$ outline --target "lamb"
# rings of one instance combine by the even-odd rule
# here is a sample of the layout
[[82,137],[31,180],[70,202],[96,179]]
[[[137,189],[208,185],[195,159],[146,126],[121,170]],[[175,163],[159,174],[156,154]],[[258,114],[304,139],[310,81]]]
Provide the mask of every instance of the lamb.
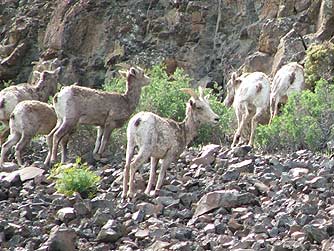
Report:
[[18,103],[10,116],[9,126],[10,128],[10,135],[7,141],[2,145],[0,161],[0,167],[4,163],[7,153],[10,148],[16,144],[15,149],[15,157],[19,165],[23,165],[21,153],[24,148],[30,141],[35,135],[45,135],[49,133],[55,126],[57,121],[57,117],[55,112],[52,106],[46,103],[34,100],[26,100]]
[[52,71],[35,72],[33,73],[39,75],[39,79],[36,84],[31,85],[26,83],[11,86],[4,89],[0,92],[0,121],[5,126],[0,136],[0,144],[2,144],[8,136],[9,130],[8,124],[9,124],[10,115],[18,103],[24,100],[38,100],[44,102],[48,100],[49,96],[53,96],[57,90],[57,86],[58,74],[60,70],[60,66],[56,70]]
[[231,78],[227,85],[227,95],[224,101],[224,103],[227,107],[231,107],[233,105],[237,117],[238,127],[233,139],[232,147],[242,144],[242,135],[245,128],[249,121],[251,121],[251,131],[248,144],[253,147],[255,130],[259,119],[262,113],[264,113],[268,110],[269,106],[270,88],[270,82],[268,78],[265,73],[259,72],[254,72],[241,75],[239,78],[238,78],[236,73],[232,73]]
[[[203,91],[200,87],[200,97],[191,89],[183,89],[183,92],[190,94],[191,97],[187,104],[186,117],[183,122],[177,122],[173,120],[161,117],[151,112],[139,112],[130,119],[127,129],[127,140],[126,161],[123,178],[123,186],[122,199],[130,198],[134,198],[134,176],[137,169],[150,157],[151,163],[150,176],[145,193],[149,195],[155,178],[156,168],[160,158],[162,159],[161,170],[153,194],[154,195],[158,192],[162,185],[166,171],[172,162],[176,160],[196,135],[201,124],[206,123],[218,123],[220,117],[213,112],[209,105],[208,101],[203,95]],[[135,147],[138,147],[138,154],[134,157]]]
[[269,124],[271,123],[273,118],[277,115],[279,108],[279,104],[285,104],[289,96],[294,92],[300,92],[305,89],[304,70],[302,66],[295,62],[290,63],[285,65],[278,70],[274,77],[271,90],[270,97],[270,113],[271,115]]
[[97,137],[93,153],[95,158],[99,158],[104,152],[113,129],[122,127],[129,118],[139,103],[141,91],[142,87],[149,84],[150,78],[144,74],[144,70],[138,67],[132,67],[126,72],[127,80],[127,89],[124,94],[112,93],[108,92],[75,85],[64,87],[54,98],[54,105],[57,116],[57,125],[50,133],[47,138],[49,148],[49,152],[45,161],[45,165],[55,162],[57,157],[57,149],[60,142],[62,147],[62,153],[61,162],[65,162],[67,158],[66,150],[67,144],[67,140],[63,141],[63,137],[67,138],[69,134],[73,131],[77,124],[93,125],[98,126]]

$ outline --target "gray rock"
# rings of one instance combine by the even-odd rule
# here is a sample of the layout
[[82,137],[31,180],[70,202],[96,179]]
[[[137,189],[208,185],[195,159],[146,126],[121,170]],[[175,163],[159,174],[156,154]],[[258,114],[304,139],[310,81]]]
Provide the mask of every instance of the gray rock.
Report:
[[256,198],[253,194],[249,193],[240,193],[239,191],[235,190],[228,190],[226,191],[219,191],[211,192],[203,196],[200,200],[194,214],[194,217],[197,217],[213,209],[220,207],[230,208],[237,207],[243,205],[258,203]]
[[312,242],[316,242],[320,244],[323,240],[325,240],[329,238],[329,236],[327,232],[327,228],[324,226],[308,224],[303,227],[303,231],[304,231],[308,240]]
[[178,240],[183,241],[184,241],[188,240],[192,238],[192,229],[188,228],[180,227],[175,227],[171,229],[171,237]]
[[64,208],[63,208],[59,210],[58,210],[57,214],[57,218],[61,221],[66,223],[72,220],[76,217],[76,212],[74,208],[70,207],[66,207]]
[[51,230],[49,237],[47,241],[43,246],[49,248],[46,250],[54,251],[59,250],[74,251],[78,250],[76,248],[75,241],[77,236],[76,235],[75,231],[71,229],[58,226],[54,226]]
[[115,221],[116,220],[108,220],[108,222],[103,226],[98,234],[97,239],[98,241],[103,242],[108,242],[113,243],[117,241],[119,239],[125,234],[125,230],[123,226]]

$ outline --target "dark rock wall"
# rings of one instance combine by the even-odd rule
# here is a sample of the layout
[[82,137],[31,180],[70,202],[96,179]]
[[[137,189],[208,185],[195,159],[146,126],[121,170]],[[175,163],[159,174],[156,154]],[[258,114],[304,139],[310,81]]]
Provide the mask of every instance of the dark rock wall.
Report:
[[120,62],[128,62],[148,67],[163,61],[171,73],[177,66],[183,68],[197,81],[208,82],[212,80],[222,83],[226,81],[232,71],[263,71],[268,74],[273,75],[281,65],[291,61],[302,61],[307,47],[312,43],[331,39],[334,35],[333,10],[333,0],[203,0],[199,1],[137,0],[99,0],[60,0],[56,1],[26,0],[27,1],[7,0],[0,3],[0,80],[12,80],[16,82],[22,82],[27,80],[32,69],[31,62],[41,57],[47,59],[57,56],[62,62],[63,67],[61,82],[65,84],[76,82],[89,86],[99,86],[114,75],[115,65]]

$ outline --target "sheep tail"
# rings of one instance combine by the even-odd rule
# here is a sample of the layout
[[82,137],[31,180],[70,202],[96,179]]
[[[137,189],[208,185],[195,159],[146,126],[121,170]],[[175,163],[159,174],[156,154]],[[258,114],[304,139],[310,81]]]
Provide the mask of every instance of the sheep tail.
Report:
[[0,108],[4,108],[5,100],[2,98],[0,101]]
[[290,76],[290,80],[289,78],[290,82],[290,85],[292,85],[295,80],[295,72],[292,72]]

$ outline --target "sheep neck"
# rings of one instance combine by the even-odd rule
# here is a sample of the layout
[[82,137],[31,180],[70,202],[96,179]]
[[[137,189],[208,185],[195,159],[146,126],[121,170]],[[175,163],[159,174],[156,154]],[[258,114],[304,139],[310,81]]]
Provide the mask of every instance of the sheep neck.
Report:
[[130,77],[128,77],[127,82],[127,87],[126,91],[123,96],[125,97],[128,103],[129,109],[131,112],[134,111],[137,106],[138,105],[141,93],[141,84],[135,81]]
[[191,109],[190,109],[189,113],[187,113],[186,117],[182,123],[183,133],[184,137],[185,145],[187,145],[197,136],[199,127],[200,127],[200,121],[195,120],[195,117]]
[[36,93],[38,94],[39,98],[39,100],[43,101],[47,101],[49,97],[50,96],[54,95],[53,87],[48,85],[42,84],[37,84],[35,88],[37,90]]

